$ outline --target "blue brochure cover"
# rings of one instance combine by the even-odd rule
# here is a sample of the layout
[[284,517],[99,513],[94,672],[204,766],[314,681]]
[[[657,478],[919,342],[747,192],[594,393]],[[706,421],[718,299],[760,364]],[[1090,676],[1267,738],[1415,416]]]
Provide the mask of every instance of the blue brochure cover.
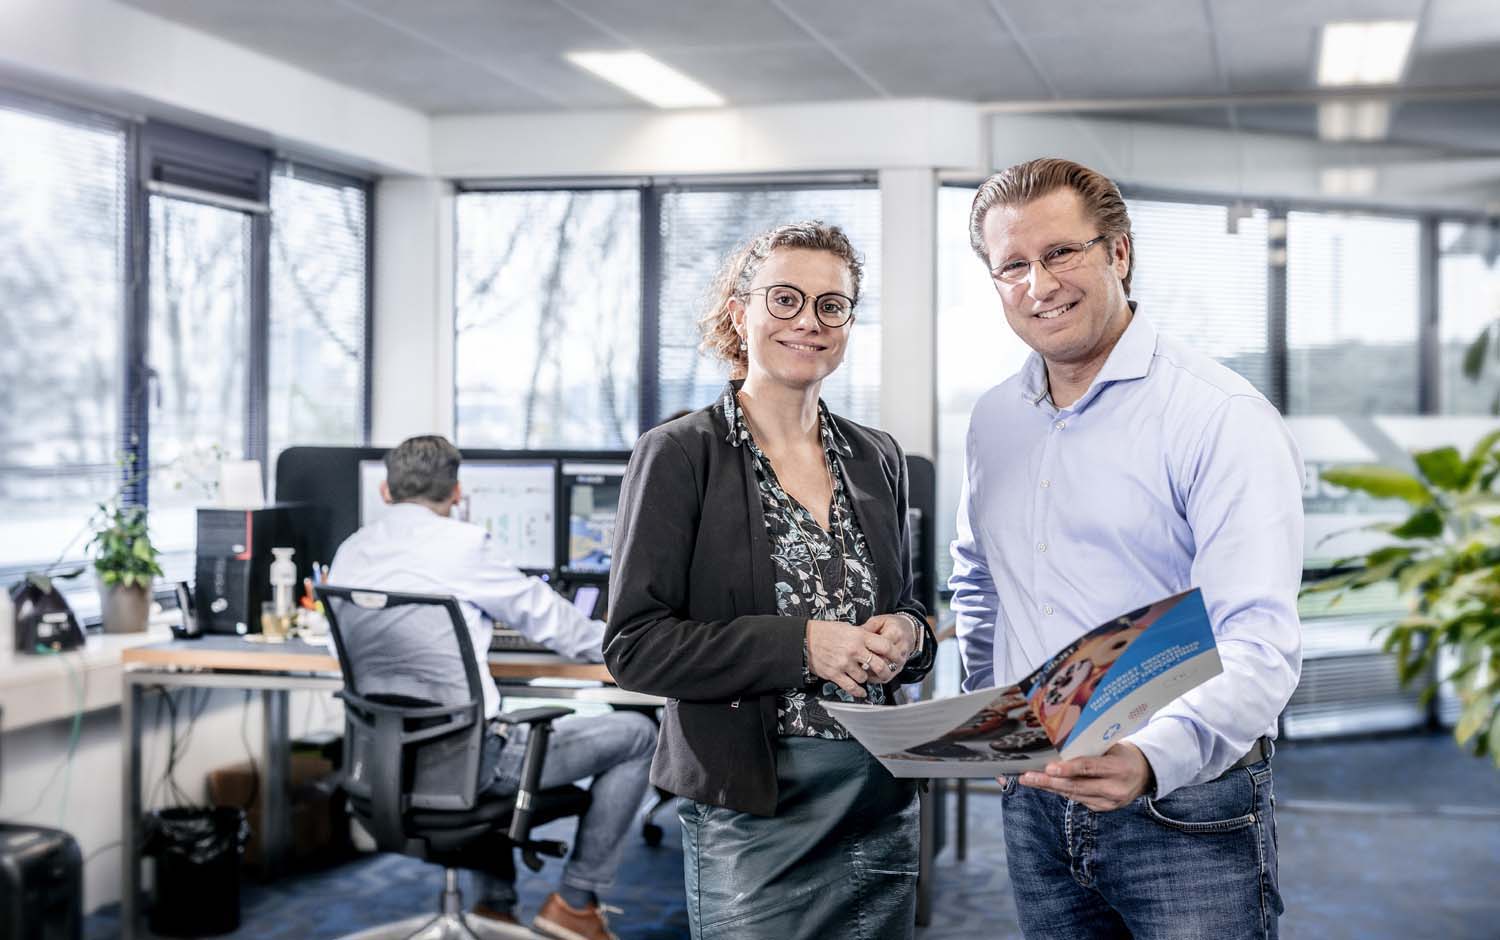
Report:
[[973,777],[1013,774],[1042,767],[1051,760],[1099,754],[1144,725],[1159,708],[1223,670],[1201,592],[1194,588],[1107,621],[1066,646],[1020,683],[1004,689],[988,688],[955,697],[893,707],[825,702],[825,707],[897,777]]

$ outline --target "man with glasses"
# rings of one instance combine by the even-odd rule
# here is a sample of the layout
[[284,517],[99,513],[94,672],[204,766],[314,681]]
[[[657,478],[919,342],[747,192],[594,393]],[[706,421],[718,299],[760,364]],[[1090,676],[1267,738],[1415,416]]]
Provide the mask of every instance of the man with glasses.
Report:
[[[980,185],[970,216],[970,244],[989,269],[1008,324],[1034,352],[1018,374],[981,396],[971,416],[950,583],[968,689],[1009,685],[1098,623],[1192,586],[1203,589],[1224,672],[1162,708],[1142,729],[1096,757],[1054,762],[1042,770],[1001,779],[1007,853],[1021,926],[1027,938],[1276,937],[1280,903],[1269,743],[1300,673],[1301,645],[1296,605],[1303,539],[1300,456],[1274,407],[1239,375],[1157,332],[1129,296],[1135,248],[1125,203],[1112,181],[1074,162],[1045,158],[1011,167]],[[1163,267],[1192,264],[1188,257],[1160,259]]]

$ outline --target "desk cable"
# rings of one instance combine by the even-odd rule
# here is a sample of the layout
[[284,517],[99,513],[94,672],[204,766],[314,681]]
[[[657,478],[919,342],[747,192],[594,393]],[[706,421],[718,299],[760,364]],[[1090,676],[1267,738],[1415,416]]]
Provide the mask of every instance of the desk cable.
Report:
[[69,796],[72,768],[81,734],[81,727],[86,703],[88,683],[87,674],[77,669],[68,655],[39,644],[36,649],[37,654],[58,657],[63,663],[68,674],[70,686],[75,693],[76,703],[73,714],[66,753],[48,776],[33,804],[15,817],[21,819],[29,817],[41,808],[59,775],[63,775],[62,795],[58,807],[59,828],[63,828]]

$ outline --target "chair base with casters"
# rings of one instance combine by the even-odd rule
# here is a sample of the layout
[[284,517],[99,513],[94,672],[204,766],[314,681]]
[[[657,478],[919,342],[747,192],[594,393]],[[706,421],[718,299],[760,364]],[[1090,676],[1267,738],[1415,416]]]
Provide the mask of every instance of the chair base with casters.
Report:
[[482,758],[488,735],[478,661],[461,611],[453,598],[319,586],[344,678],[345,732],[343,783],[352,813],[382,851],[399,853],[444,866],[439,912],[355,933],[348,940],[532,937],[524,928],[465,915],[457,870],[472,869],[513,877],[515,851],[534,872],[542,867],[541,855],[562,858],[569,847],[561,842],[531,838],[531,826],[586,812],[589,792],[572,785],[541,789],[540,782],[553,720],[571,714],[571,709],[543,706],[494,717],[496,723],[530,727],[517,790],[505,795],[487,791]]

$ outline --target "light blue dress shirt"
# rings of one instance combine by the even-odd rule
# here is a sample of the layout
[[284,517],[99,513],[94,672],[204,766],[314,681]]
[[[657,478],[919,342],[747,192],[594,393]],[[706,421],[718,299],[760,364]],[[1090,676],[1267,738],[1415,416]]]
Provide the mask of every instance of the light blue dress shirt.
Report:
[[[539,579],[525,575],[499,552],[494,541],[483,527],[440,515],[417,503],[397,503],[375,521],[354,533],[337,549],[328,578],[333,585],[397,592],[455,596],[463,610],[475,651],[482,658],[489,650],[494,620],[567,657],[601,663],[604,622],[588,618]],[[479,670],[488,718],[499,712],[500,696],[488,669]]]
[[1146,755],[1157,780],[1157,795],[1214,778],[1245,754],[1259,735],[1271,733],[1301,674],[1301,630],[1296,608],[1303,553],[1302,464],[1295,445],[1274,407],[1241,376],[1157,332],[1137,312],[1084,396],[1061,410],[1049,401],[1044,363],[1034,352],[1018,374],[982,395],[971,415],[950,582],[967,689],[1011,684],[1032,672],[1057,650],[1106,620],[1192,586],[1202,588],[1224,672],[1164,707],[1130,740]]

